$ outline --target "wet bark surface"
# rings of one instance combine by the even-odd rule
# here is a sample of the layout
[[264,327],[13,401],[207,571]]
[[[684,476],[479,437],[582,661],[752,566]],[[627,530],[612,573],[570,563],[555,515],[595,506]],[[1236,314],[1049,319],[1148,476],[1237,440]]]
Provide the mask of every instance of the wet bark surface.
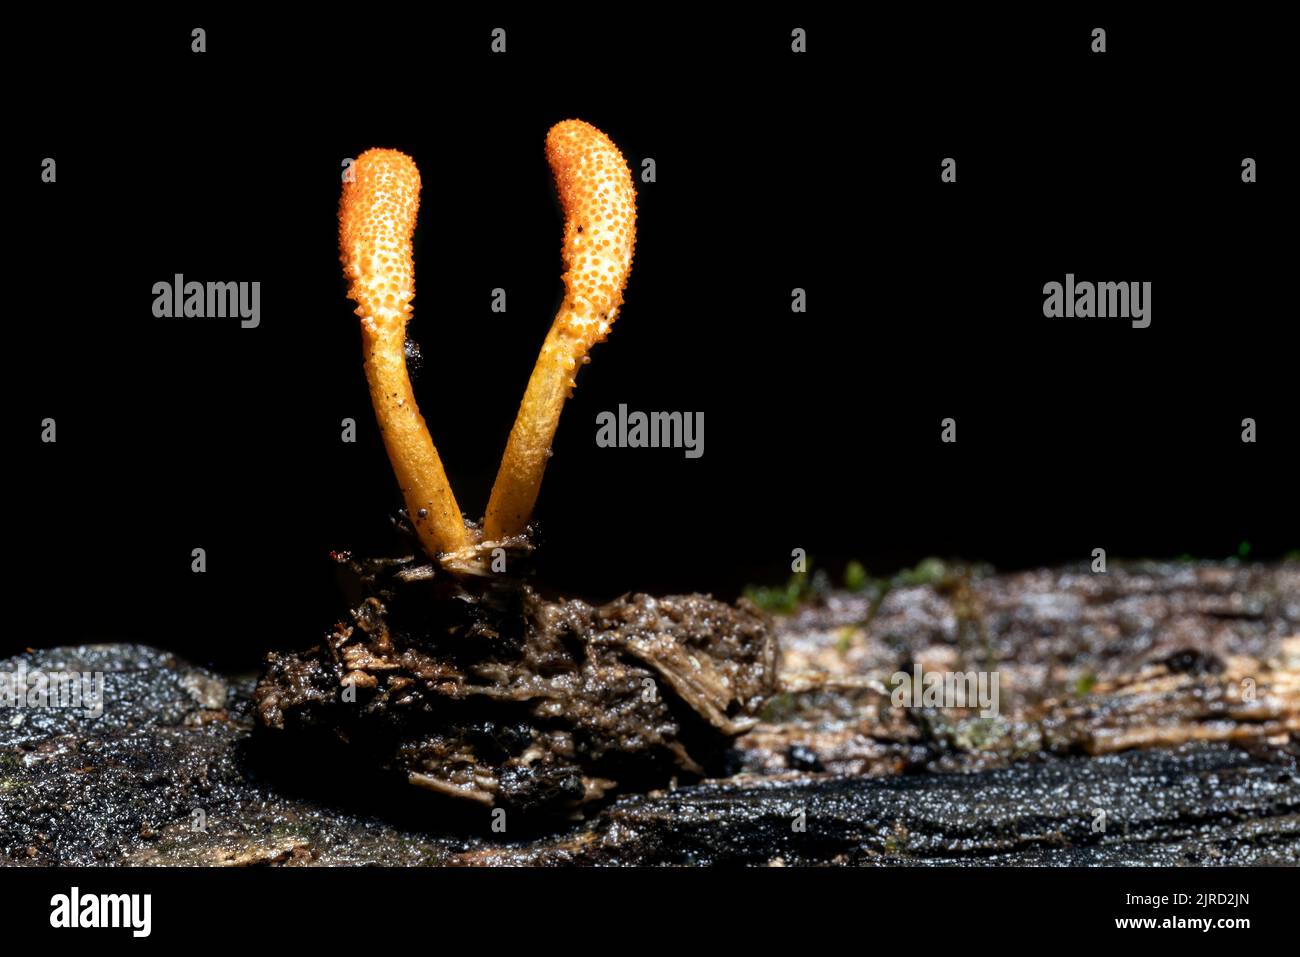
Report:
[[[712,778],[617,795],[585,806],[581,819],[538,818],[506,809],[504,834],[493,830],[497,808],[412,787],[384,767],[326,761],[311,747],[282,748],[260,723],[253,696],[257,677],[218,675],[153,649],[119,644],[37,651],[0,663],[0,670],[103,672],[105,707],[98,717],[70,707],[0,709],[0,860],[10,864],[983,864],[1300,864],[1300,690],[1300,562],[1277,565],[1141,563],[1095,576],[1080,568],[995,576],[949,567],[881,589],[817,594],[773,625],[784,650],[783,691],[769,700],[758,724],[738,735]],[[982,717],[977,708],[895,707],[890,700],[895,672],[995,669],[1001,682],[998,715]]]

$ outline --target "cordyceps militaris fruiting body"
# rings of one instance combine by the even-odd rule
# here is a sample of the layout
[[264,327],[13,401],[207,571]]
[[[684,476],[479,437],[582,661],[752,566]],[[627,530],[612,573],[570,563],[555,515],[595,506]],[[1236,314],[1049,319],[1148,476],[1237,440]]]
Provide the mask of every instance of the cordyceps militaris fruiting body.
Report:
[[[635,192],[626,160],[604,133],[579,119],[555,124],[546,137],[546,155],[554,174],[565,218],[563,250],[566,294],[531,375],[491,493],[481,539],[501,543],[527,531],[562,408],[591,347],[605,338],[621,305],[635,247]],[[373,148],[357,158],[352,182],[345,184],[340,210],[340,247],[362,328],[366,373],[378,422],[414,528],[424,550],[455,574],[473,569],[470,552],[480,536],[465,523],[413,393],[405,363],[404,344],[414,291],[412,240],[419,203],[420,177],[413,161],[400,152]]]
[[354,166],[354,181],[345,185],[340,212],[340,244],[352,298],[361,321],[365,367],[372,403],[389,457],[406,502],[409,517],[424,548],[433,556],[463,550],[468,544],[467,530],[441,461],[417,406],[406,366],[405,339],[414,291],[412,241],[419,204],[420,176],[412,159],[394,150],[373,149],[363,153]]
[[485,556],[498,547],[522,556],[530,550],[529,524],[562,407],[592,346],[605,338],[621,307],[635,245],[635,191],[626,161],[607,135],[581,120],[566,120],[550,129],[545,145],[564,213],[564,298],[540,352],[511,431],[482,526],[465,522],[417,404],[405,364],[405,338],[414,295],[413,240],[421,181],[413,160],[399,152],[375,148],[359,156],[341,202],[339,245],[362,330],[366,375],[378,423],[416,536],[428,559],[342,560],[363,598],[318,646],[300,654],[272,652],[255,694],[262,725],[298,735],[294,754],[313,753],[307,743],[331,749],[322,761],[354,760],[383,768],[428,791],[490,806],[569,811],[618,787],[654,786],[720,768],[732,738],[755,725],[761,704],[777,689],[777,649],[767,617],[745,599],[736,607],[702,596],[627,596],[605,606],[543,599],[513,571],[502,575]]
[[583,121],[571,120],[555,125],[547,135],[546,152],[554,173],[565,218],[563,247],[566,293],[531,376],[492,491],[485,517],[485,537],[492,541],[524,532],[532,512],[563,403],[575,383],[575,375],[593,345],[603,341],[616,317],[631,266],[635,242],[635,194],[628,166],[616,146],[601,132]]

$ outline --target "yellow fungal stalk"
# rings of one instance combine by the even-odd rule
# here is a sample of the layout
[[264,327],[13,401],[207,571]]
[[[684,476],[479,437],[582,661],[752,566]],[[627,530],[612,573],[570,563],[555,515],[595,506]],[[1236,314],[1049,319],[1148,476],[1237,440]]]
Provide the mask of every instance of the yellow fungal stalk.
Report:
[[484,539],[496,542],[523,533],[531,517],[563,404],[573,388],[577,369],[588,360],[589,348],[604,339],[616,317],[631,265],[635,241],[635,193],[630,172],[620,151],[603,132],[580,120],[565,120],[548,132],[545,151],[556,181],[565,218],[563,247],[565,298],[545,340],[514,423],[492,492],[484,521]]
[[414,397],[405,361],[405,332],[414,295],[412,239],[419,203],[420,175],[413,161],[401,152],[373,148],[360,155],[354,166],[354,180],[344,185],[340,210],[340,250],[350,286],[348,296],[358,303],[356,312],[361,318],[365,371],[384,444],[405,500],[410,519],[425,551],[432,557],[466,548],[471,541],[440,459]]

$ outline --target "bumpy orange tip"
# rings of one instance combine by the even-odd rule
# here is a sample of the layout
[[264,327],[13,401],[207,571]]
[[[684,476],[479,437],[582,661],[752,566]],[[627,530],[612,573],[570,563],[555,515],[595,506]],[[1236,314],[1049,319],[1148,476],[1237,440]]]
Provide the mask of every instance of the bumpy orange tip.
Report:
[[635,193],[629,168],[620,151],[603,132],[582,120],[564,120],[551,128],[546,139],[546,155],[553,171],[565,217],[563,250],[567,309],[560,311],[566,333],[582,341],[574,360],[580,360],[591,346],[603,340],[618,312],[632,262],[635,242]]
[[354,180],[344,186],[340,211],[340,248],[347,277],[352,281],[348,296],[358,303],[357,312],[363,319],[378,322],[405,321],[409,318],[414,291],[414,273],[411,242],[419,206],[420,176],[414,161],[403,153],[387,149],[370,149],[359,156],[353,168]]

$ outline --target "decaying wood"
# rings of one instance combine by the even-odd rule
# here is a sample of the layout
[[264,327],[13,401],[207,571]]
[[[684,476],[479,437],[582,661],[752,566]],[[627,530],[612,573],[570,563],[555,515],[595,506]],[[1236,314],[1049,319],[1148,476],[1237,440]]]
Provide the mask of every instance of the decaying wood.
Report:
[[[572,864],[1300,863],[1300,730],[1300,562],[1269,566],[1147,564],[1096,575],[1070,570],[978,577],[958,571],[881,595],[829,592],[780,622],[787,690],[770,702],[761,723],[736,739],[730,778],[609,798],[583,820],[539,823],[511,818],[503,835],[492,830],[492,808],[272,748],[254,730],[252,679],[219,676],[152,649],[123,645],[42,650],[0,663],[0,671],[67,669],[105,673],[105,712],[97,718],[66,709],[15,709],[0,715],[0,860],[13,864]],[[982,719],[968,709],[899,709],[888,698],[890,676],[918,661],[931,670],[996,667],[1002,682],[999,715]]]

